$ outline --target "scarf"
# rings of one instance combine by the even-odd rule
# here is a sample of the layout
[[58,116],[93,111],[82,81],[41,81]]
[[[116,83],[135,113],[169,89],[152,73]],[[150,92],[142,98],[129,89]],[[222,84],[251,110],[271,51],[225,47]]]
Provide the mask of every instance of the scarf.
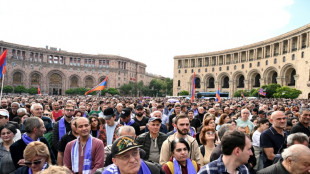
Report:
[[[92,160],[91,156],[92,144],[92,137],[90,134],[86,144],[84,157],[83,166],[83,174],[89,174],[91,171],[91,164]],[[80,153],[79,146],[79,136],[74,144],[72,149],[71,154],[72,171],[75,173],[79,172],[79,151]]]
[[[188,174],[195,174],[197,173],[194,166],[189,158],[187,158],[187,163],[186,167],[187,165],[187,170]],[[174,174],[182,174],[182,171],[180,170],[181,168],[179,165],[178,161],[174,158],[173,159],[173,164],[174,170]]]
[[62,116],[64,117],[60,119],[59,124],[59,142],[61,140],[62,136],[66,134],[65,120],[64,119],[65,116]]
[[[25,132],[22,136],[22,139],[25,143],[27,145],[33,141],[35,140],[32,140]],[[35,141],[40,141],[39,138]]]
[[190,127],[191,135],[191,136],[195,138],[195,133],[192,127]]
[[124,125],[126,125],[130,126],[134,123],[135,123],[134,119],[132,119],[126,124],[124,121]]
[[[119,169],[115,164],[112,164],[107,167],[105,169],[102,173],[103,174],[119,174],[121,173]],[[140,168],[138,174],[151,174],[151,173],[148,167],[145,162],[141,159],[141,163]]]
[[[43,166],[41,171],[44,171],[48,166],[47,162],[45,162],[44,166]],[[32,171],[30,167],[29,166],[28,173],[28,174],[32,174]]]

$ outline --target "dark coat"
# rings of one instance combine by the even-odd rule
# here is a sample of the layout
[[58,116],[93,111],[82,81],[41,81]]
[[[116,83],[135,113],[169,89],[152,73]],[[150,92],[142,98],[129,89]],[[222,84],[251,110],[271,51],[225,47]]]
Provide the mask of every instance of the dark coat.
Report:
[[266,168],[262,169],[257,172],[257,174],[289,174],[289,172],[283,167],[282,162],[283,161],[278,161],[278,162]]

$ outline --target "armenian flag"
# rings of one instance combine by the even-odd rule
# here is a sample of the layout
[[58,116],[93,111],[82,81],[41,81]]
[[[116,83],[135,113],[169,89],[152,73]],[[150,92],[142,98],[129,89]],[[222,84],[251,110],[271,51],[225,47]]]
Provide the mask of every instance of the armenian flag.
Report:
[[219,87],[216,93],[216,102],[220,103],[221,101]]
[[245,97],[243,93],[243,91],[241,91],[241,96],[244,100]]
[[108,77],[106,77],[102,82],[90,90],[85,93],[86,96],[87,94],[92,92],[95,91],[100,91],[104,89],[106,85]]
[[191,98],[191,102],[193,102],[195,98],[195,72],[194,72],[192,85]]
[[260,88],[259,93],[260,95],[265,96],[266,96],[266,92],[263,91],[263,88]]
[[41,94],[40,89],[39,83],[38,85],[38,94],[40,95]]
[[6,68],[6,62],[7,50],[5,50],[0,57],[0,78],[3,78],[1,77],[5,74]]

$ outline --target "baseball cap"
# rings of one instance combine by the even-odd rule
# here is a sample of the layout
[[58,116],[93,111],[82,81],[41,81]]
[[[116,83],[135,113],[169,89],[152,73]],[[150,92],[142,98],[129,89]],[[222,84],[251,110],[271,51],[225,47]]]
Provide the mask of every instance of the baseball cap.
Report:
[[114,156],[122,154],[132,149],[137,148],[142,146],[143,145],[138,145],[132,137],[126,136],[125,136],[118,138],[113,144],[111,150],[112,157],[116,157]]
[[143,109],[145,108],[141,105],[137,105],[136,107],[137,111],[139,109]]
[[156,121],[159,121],[161,124],[162,120],[160,118],[156,117],[151,117],[148,121],[148,123],[158,120]]
[[104,111],[103,116],[104,114],[103,118],[105,119],[109,119],[115,115],[113,109],[111,108],[106,108]]
[[120,115],[121,118],[125,118],[129,116],[131,112],[130,109],[124,108],[126,109],[122,109],[122,111]]
[[9,117],[9,114],[7,110],[3,109],[0,110],[0,115],[7,117]]

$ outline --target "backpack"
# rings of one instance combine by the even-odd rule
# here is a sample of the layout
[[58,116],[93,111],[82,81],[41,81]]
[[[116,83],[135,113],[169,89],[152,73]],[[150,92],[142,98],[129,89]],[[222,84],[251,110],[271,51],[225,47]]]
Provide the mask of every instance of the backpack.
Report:
[[200,147],[200,151],[203,157],[204,157],[205,153],[205,149],[204,145],[201,145]]

